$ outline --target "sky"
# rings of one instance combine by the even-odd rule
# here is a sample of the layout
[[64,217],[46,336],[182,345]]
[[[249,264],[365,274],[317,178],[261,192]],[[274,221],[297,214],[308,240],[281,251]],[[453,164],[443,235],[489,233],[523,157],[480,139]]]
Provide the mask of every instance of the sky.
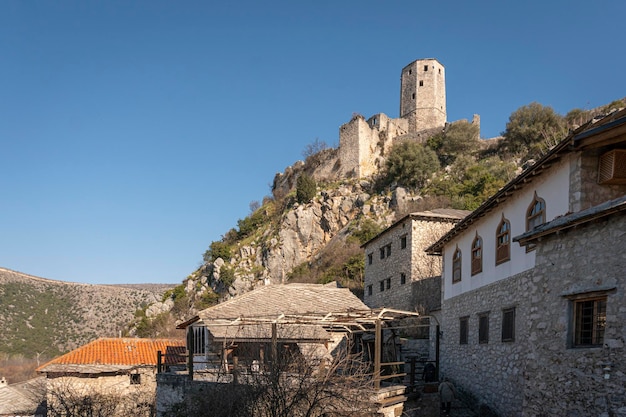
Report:
[[563,114],[574,108],[590,109],[626,96],[626,55],[623,44],[623,21],[626,9],[624,0],[429,1],[389,0],[144,1],[1,1],[0,6],[0,267],[50,279],[99,284],[146,283],[179,283],[201,264],[204,251],[250,213],[251,203],[270,195],[274,176],[302,158],[306,146],[318,140],[336,148],[339,128],[358,112],[367,118],[380,112],[398,118],[401,68],[418,58],[436,58],[445,66],[448,122],[481,115],[481,137],[499,136],[513,110],[536,101]]

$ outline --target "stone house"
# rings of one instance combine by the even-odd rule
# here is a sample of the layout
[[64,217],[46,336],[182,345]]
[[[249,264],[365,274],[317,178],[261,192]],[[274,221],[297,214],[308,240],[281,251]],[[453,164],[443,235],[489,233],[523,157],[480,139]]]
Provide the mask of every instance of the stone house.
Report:
[[[194,402],[193,396],[202,393],[219,391],[225,384],[254,386],[265,386],[267,375],[286,373],[291,378],[303,378],[297,386],[305,386],[320,369],[336,369],[338,360],[354,357],[367,370],[359,375],[361,389],[355,398],[362,398],[358,406],[370,404],[385,416],[400,415],[405,397],[405,386],[395,382],[391,384],[386,382],[397,376],[386,364],[397,363],[396,349],[397,343],[394,331],[385,329],[387,323],[397,319],[418,316],[417,313],[370,309],[347,288],[339,288],[336,283],[323,285],[294,283],[263,286],[201,311],[194,317],[177,327],[186,330],[188,359],[185,369],[174,369],[157,375],[157,415],[165,415],[170,409]],[[329,389],[342,389],[335,383],[329,383]]]
[[0,379],[0,417],[46,417],[45,400],[45,383],[44,378],[40,377],[19,383],[9,384],[4,377]]
[[418,311],[424,315],[439,308],[441,299],[440,260],[425,253],[425,249],[440,238],[469,213],[469,211],[448,209],[436,209],[431,211],[417,212],[406,215],[363,245],[365,256],[364,301],[370,308],[385,307],[413,311]]
[[571,133],[533,165],[505,186],[428,249],[428,253],[442,256],[441,371],[459,387],[500,416],[626,416],[626,364],[624,360],[626,337],[626,255],[624,251],[626,239],[626,109],[598,119],[594,119]]
[[89,408],[95,415],[128,416],[153,416],[156,387],[156,377],[159,352],[170,361],[185,354],[185,341],[172,339],[106,338],[100,338],[57,358],[39,367],[37,371],[45,375],[48,413],[64,415],[80,409],[82,413],[87,413]]

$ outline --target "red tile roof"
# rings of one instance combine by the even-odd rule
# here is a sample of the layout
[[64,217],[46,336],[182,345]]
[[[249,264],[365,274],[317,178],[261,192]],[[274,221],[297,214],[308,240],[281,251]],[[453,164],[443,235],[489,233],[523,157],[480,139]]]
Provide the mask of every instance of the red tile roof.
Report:
[[157,366],[157,351],[170,354],[185,354],[185,339],[151,339],[129,338],[100,338],[55,359],[38,368],[38,372],[46,372],[48,368],[56,368],[52,365],[111,365],[134,366],[144,365]]

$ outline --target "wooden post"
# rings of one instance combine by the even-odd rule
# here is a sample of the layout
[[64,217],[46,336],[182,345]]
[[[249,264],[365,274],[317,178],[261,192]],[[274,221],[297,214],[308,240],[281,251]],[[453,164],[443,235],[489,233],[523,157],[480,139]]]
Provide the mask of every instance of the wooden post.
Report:
[[382,332],[381,323],[380,319],[377,319],[375,325],[375,333],[374,366],[374,388],[378,391],[380,388],[381,367],[382,345]]
[[194,342],[193,327],[190,325],[187,329],[187,353],[188,357],[187,360],[187,364],[189,379],[193,380],[194,365],[193,360],[193,352]]
[[439,376],[440,356],[440,327],[438,324],[436,327],[436,372],[435,376],[437,381],[439,380]]
[[277,367],[278,358],[277,337],[277,325],[274,321],[274,323],[272,323],[272,339],[271,343],[272,355],[271,359],[273,367]]

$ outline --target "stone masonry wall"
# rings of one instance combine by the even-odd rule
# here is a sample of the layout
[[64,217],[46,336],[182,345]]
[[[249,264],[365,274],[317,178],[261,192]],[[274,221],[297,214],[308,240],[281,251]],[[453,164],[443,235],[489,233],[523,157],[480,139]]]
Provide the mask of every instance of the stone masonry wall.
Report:
[[[524,341],[528,339],[528,330],[524,324],[529,314],[530,308],[525,297],[531,290],[533,286],[531,274],[526,272],[516,276],[443,301],[442,311],[441,366],[441,376],[449,377],[460,391],[478,399],[478,402],[486,404],[501,416],[512,417],[521,416],[524,361]],[[501,342],[502,316],[502,309],[516,307],[516,319],[515,340],[511,342]],[[489,322],[488,343],[480,344],[478,340],[478,314],[489,313]],[[460,344],[460,327],[459,320],[463,317],[469,317],[468,336],[468,344]]]
[[[626,216],[622,214],[549,237],[538,245],[537,264],[533,276],[534,289],[530,295],[531,311],[528,317],[529,337],[526,350],[525,390],[523,416],[571,416],[581,417],[626,416],[626,295],[626,253],[623,249],[626,241]],[[608,290],[604,346],[595,348],[568,348],[571,331],[572,302],[566,296]]]
[[[365,279],[365,291],[364,302],[371,307],[387,307],[425,313],[431,309],[439,307],[441,295],[440,276],[441,271],[440,258],[429,256],[424,252],[425,248],[437,240],[453,227],[453,221],[442,219],[433,219],[429,220],[408,218],[393,226],[374,240],[367,244],[365,251],[366,260]],[[406,248],[401,248],[402,237],[406,237]],[[401,283],[401,275],[405,274],[405,284]],[[385,256],[381,259],[381,249],[385,249]],[[368,288],[371,284],[372,292],[370,296]],[[388,256],[387,247],[391,248]],[[369,264],[370,255],[372,260]]]
[[[536,267],[512,277],[444,301],[442,323],[443,334],[441,347],[442,375],[450,377],[461,391],[467,392],[502,416],[544,417],[561,416],[626,416],[626,366],[624,362],[626,337],[626,299],[625,286],[626,254],[620,249],[626,239],[626,215],[549,236],[537,244]],[[593,292],[608,291],[604,346],[595,348],[571,348],[572,303],[566,296]],[[501,342],[502,310],[515,306],[515,341]],[[489,342],[478,344],[478,317],[479,313],[489,313]],[[459,344],[459,318],[469,316],[468,344]]]
[[598,172],[599,156],[605,152],[605,150],[595,150],[576,155],[570,163],[570,188],[572,191],[570,194],[570,211],[575,212],[600,204],[605,201],[614,199],[626,194],[626,185],[614,185],[598,184]]

